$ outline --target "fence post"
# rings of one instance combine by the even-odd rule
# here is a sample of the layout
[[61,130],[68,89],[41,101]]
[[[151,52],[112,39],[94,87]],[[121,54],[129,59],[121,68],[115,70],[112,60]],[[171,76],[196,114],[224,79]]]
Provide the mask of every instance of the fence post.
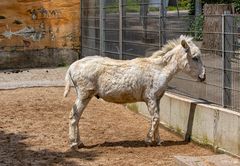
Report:
[[[202,4],[201,0],[195,0],[195,15],[194,20],[197,22],[199,22],[200,16],[201,18],[202,10],[202,6],[201,2]],[[198,39],[196,38],[198,38],[199,31],[196,25],[193,27],[195,27],[194,30],[195,31],[194,34],[194,38]]]
[[165,11],[166,9],[164,5],[164,4],[163,0],[161,0],[160,3],[160,11],[159,13],[160,17],[159,15],[160,19],[159,17],[160,21],[159,19],[160,27],[160,31],[159,36],[160,34],[159,39],[160,39],[159,44],[160,42],[160,47],[162,47],[166,42],[166,36],[165,27],[165,23],[166,11]]
[[202,14],[202,5],[201,2],[202,4],[201,0],[195,0],[195,16],[198,16]]
[[147,41],[147,34],[148,18],[147,19],[148,12],[149,0],[141,0],[140,9],[140,21],[143,27],[144,34],[143,35],[143,40],[146,41]]
[[81,0],[80,2],[80,21],[79,19],[80,23],[80,28],[79,43],[79,50],[78,59],[80,59],[84,56],[82,54],[82,48],[83,50],[82,45],[82,38],[83,30],[82,29],[83,21],[82,20],[83,16],[82,12],[83,14],[83,5]]
[[100,56],[104,56],[105,54],[105,30],[104,32],[105,24],[104,25],[105,17],[105,12],[104,10],[105,0],[100,0],[99,3],[100,3],[99,6],[100,11],[99,15],[100,13],[100,18],[99,22],[100,26],[99,25],[100,35]]
[[223,71],[223,86],[222,101],[222,105],[225,107],[229,106],[228,107],[232,105],[231,96],[232,82],[231,61],[233,54],[234,39],[233,36],[233,18],[232,16],[228,14],[224,14],[223,16],[222,14],[222,53]]
[[124,5],[123,4],[124,0],[119,0],[119,51],[118,49],[119,53],[119,59],[123,59],[122,51],[123,45],[123,13],[124,13],[126,12],[122,10],[126,8],[122,6]]

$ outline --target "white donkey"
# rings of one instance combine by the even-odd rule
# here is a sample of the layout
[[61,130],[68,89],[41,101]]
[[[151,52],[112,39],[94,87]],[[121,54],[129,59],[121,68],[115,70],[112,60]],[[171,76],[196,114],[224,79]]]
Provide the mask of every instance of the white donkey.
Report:
[[160,145],[161,143],[159,132],[159,102],[167,87],[167,83],[172,79],[174,75],[180,71],[180,70],[201,81],[205,81],[205,69],[200,58],[201,54],[200,49],[192,42],[192,38],[187,36],[181,36],[179,39],[170,41],[160,50],[153,53],[151,57],[139,58],[131,60],[116,60],[105,57],[95,56],[86,57],[73,63],[69,68],[66,74],[66,83],[64,95],[66,97],[70,89],[71,81],[73,84],[77,93],[77,98],[70,114],[69,134],[70,146],[73,148],[84,146],[80,139],[78,124],[83,111],[92,97],[101,98],[106,101],[116,103],[128,103],[142,101],[146,103],[151,117],[151,125],[145,141],[148,144],[153,144]]

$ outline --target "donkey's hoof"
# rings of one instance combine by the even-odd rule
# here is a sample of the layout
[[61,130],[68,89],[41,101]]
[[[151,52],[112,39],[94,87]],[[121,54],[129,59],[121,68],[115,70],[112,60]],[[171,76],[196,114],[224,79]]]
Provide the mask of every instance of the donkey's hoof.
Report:
[[84,144],[82,143],[77,144],[79,143],[72,143],[70,146],[72,150],[76,150],[84,147]]
[[145,142],[145,146],[148,147],[152,146],[152,143],[149,142]]
[[71,150],[74,151],[78,150],[78,147],[76,146],[70,146]]
[[162,146],[163,144],[161,143],[165,142],[160,140],[156,142],[156,146]]
[[145,146],[148,147],[153,145],[153,142],[147,139],[145,141]]
[[163,141],[159,140],[160,141],[146,141],[145,139],[145,143],[146,147],[151,146],[162,146]]
[[84,148],[86,146],[82,143],[81,142],[78,146],[79,150],[81,148]]

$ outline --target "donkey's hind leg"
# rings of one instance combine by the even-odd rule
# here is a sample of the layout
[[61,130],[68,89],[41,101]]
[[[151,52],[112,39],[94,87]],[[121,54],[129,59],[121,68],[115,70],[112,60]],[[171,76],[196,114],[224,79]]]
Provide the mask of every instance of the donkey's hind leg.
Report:
[[85,145],[80,141],[79,128],[79,121],[83,112],[83,111],[87,105],[91,98],[92,97],[85,98],[79,97],[79,95],[75,102],[70,113],[69,128],[69,137],[70,147],[73,148],[77,148]]

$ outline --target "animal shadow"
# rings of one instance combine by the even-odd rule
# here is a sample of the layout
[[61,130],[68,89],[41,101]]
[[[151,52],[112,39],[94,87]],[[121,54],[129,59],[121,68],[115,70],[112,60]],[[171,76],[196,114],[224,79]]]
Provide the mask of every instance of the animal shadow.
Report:
[[[136,140],[132,140],[128,141],[124,141],[110,142],[106,142],[99,144],[92,145],[86,146],[84,146],[84,148],[89,149],[96,147],[117,147],[119,146],[129,148],[129,147],[136,148],[144,147],[148,147],[148,145],[144,142],[146,141]],[[184,145],[188,144],[188,142],[183,140],[181,141],[174,141],[170,140],[167,140],[163,141],[161,145],[160,144],[160,148],[162,146],[169,146]],[[156,146],[158,145],[150,145],[150,147]]]

